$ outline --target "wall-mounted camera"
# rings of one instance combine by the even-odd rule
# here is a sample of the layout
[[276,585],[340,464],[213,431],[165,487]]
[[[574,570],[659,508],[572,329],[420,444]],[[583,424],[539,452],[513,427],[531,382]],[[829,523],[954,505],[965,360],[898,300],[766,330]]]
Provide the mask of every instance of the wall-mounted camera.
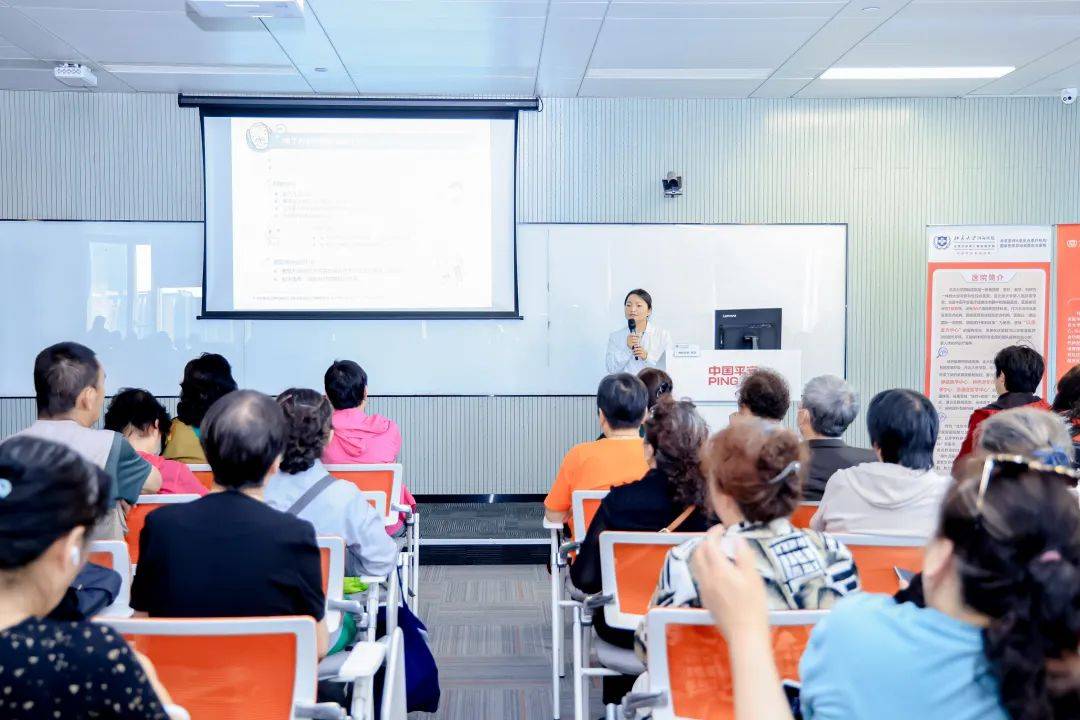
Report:
[[670,198],[681,196],[683,193],[682,175],[678,175],[673,171],[671,171],[661,180],[663,189],[664,196]]
[[1076,103],[1078,88],[1065,88],[1060,91],[1061,100],[1065,105],[1070,105]]

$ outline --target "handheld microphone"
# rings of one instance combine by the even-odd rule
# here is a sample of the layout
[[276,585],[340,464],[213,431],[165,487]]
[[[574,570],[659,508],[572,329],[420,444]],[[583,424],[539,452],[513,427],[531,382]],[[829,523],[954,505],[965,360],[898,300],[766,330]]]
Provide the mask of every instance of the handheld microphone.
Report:
[[636,320],[633,318],[629,318],[627,322],[629,331],[633,334],[636,330]]

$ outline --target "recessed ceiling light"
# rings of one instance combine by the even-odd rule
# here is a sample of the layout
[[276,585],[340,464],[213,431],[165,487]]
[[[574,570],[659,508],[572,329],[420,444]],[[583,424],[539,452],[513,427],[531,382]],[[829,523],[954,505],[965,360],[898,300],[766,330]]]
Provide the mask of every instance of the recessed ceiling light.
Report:
[[871,5],[861,8],[861,12],[871,14],[878,12],[880,9],[880,7]]
[[765,80],[772,74],[773,70],[768,68],[594,68],[589,70],[585,76],[589,79],[660,80]]
[[315,67],[314,70],[316,72],[323,73],[327,72],[327,68],[325,67]]
[[994,79],[999,78],[1013,71],[1015,66],[970,66],[965,67],[852,67],[830,68],[821,75],[821,79],[830,80],[914,80],[937,79]]

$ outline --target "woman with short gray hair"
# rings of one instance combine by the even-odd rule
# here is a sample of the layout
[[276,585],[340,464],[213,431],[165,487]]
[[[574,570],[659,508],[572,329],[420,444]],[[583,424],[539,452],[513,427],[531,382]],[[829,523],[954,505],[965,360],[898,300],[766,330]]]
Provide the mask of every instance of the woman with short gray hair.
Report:
[[859,413],[859,395],[842,379],[832,375],[823,375],[811,379],[804,387],[797,416],[798,427],[810,450],[809,467],[803,490],[803,499],[809,501],[820,501],[828,481],[836,471],[867,462],[873,462],[877,459],[872,450],[848,446],[840,437]]
[[1003,411],[990,417],[980,426],[977,447],[986,454],[1002,453],[1020,455],[1050,465],[1072,466],[1074,458],[1073,443],[1064,421],[1061,417],[1051,412],[1030,407],[1022,407]]

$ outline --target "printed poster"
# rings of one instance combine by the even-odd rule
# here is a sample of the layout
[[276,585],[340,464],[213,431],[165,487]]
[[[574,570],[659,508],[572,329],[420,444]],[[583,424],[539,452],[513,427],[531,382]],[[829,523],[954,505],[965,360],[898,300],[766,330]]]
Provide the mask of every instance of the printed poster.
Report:
[[1080,363],[1080,225],[1072,224],[1057,226],[1056,280],[1057,290],[1056,315],[1056,346],[1055,369],[1056,379],[1060,379],[1069,369]]
[[[965,435],[971,412],[995,400],[993,356],[1003,347],[1020,343],[1035,348],[1048,359],[1049,281],[1052,246],[1050,226],[928,226],[927,333],[925,371],[925,391],[939,412],[941,422],[934,463],[940,471],[949,471]],[[1045,397],[1045,379],[1041,394]]]

